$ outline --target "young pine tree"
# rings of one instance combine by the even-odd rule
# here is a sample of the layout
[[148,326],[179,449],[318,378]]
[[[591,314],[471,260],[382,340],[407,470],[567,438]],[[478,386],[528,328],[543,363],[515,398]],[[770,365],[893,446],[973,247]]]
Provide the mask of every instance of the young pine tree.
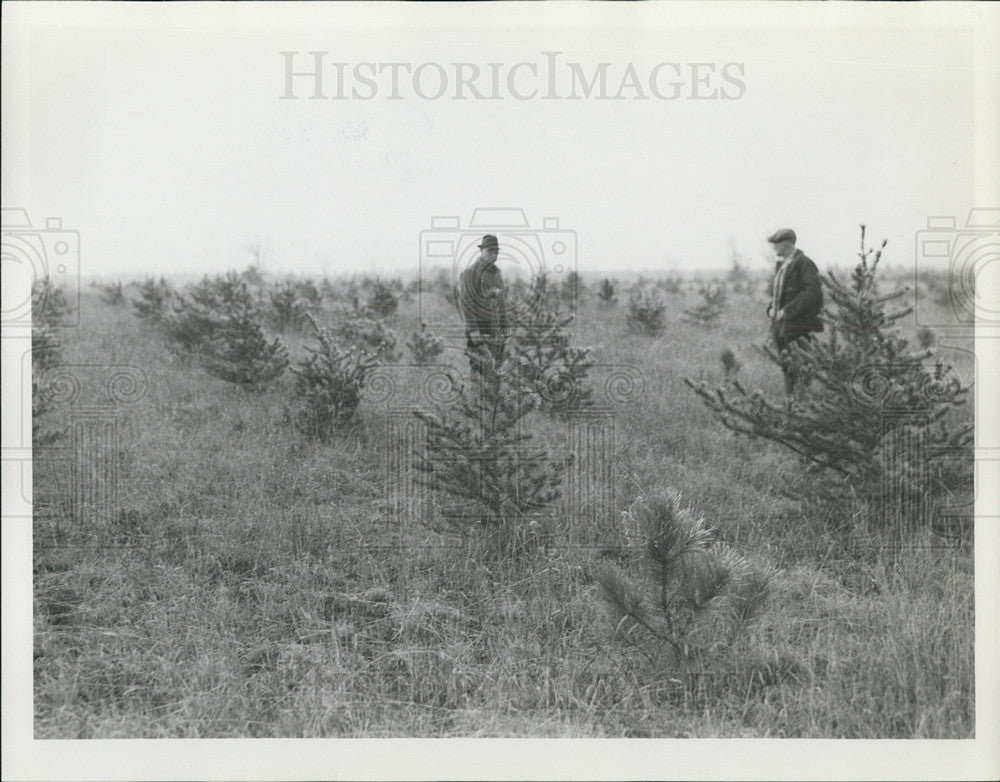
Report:
[[176,345],[199,358],[209,373],[228,381],[247,386],[264,384],[279,377],[288,365],[288,353],[278,338],[268,342],[263,325],[263,318],[247,285],[239,274],[232,273],[212,278],[206,277],[175,305],[173,314],[166,321],[167,336]]
[[[822,278],[831,305],[825,314],[826,338],[793,345],[786,358],[801,377],[811,378],[811,385],[784,401],[769,401],[761,390],[749,392],[735,379],[728,390],[685,380],[728,429],[778,443],[816,465],[823,474],[837,476],[842,484],[835,495],[843,499],[845,490],[870,501],[878,519],[915,518],[937,492],[954,492],[964,480],[971,480],[971,467],[955,469],[955,456],[972,443],[973,424],[954,422],[952,412],[966,403],[969,389],[942,362],[929,363],[934,350],[911,351],[895,324],[913,311],[909,305],[892,311],[888,307],[907,293],[903,287],[883,295],[875,282],[884,242],[878,252],[865,248],[862,225],[859,262],[847,281],[830,272]],[[770,345],[764,352],[777,367],[782,361]]]
[[306,311],[307,313],[311,305],[301,296],[299,284],[292,280],[285,280],[273,288],[269,293],[271,319],[276,330],[282,333],[289,329],[298,329],[304,324]]
[[488,561],[495,565],[512,561],[525,552],[540,530],[539,514],[560,496],[563,469],[548,459],[544,450],[530,447],[531,435],[525,432],[521,422],[535,409],[536,399],[523,388],[516,361],[504,342],[494,352],[485,347],[467,351],[473,369],[468,383],[451,376],[456,400],[432,413],[416,412],[427,428],[425,448],[415,461],[421,483],[457,503],[445,512],[445,521],[451,528],[475,539]]
[[309,436],[325,440],[351,420],[360,402],[360,394],[368,375],[379,363],[378,356],[358,347],[340,345],[333,333],[318,326],[308,313],[305,317],[309,323],[317,345],[304,347],[309,356],[292,369],[295,379],[294,395],[297,408],[295,422],[300,431]]
[[258,386],[279,378],[289,364],[287,350],[277,337],[271,342],[266,337],[260,315],[252,308],[244,308],[231,313],[203,356],[205,367],[212,374],[225,380],[245,386]]
[[388,318],[394,315],[398,309],[399,297],[391,284],[377,278],[372,285],[372,291],[367,304],[368,309],[379,318]]
[[700,293],[702,297],[702,302],[694,307],[685,310],[683,320],[689,324],[703,326],[713,325],[724,311],[727,297],[725,287],[716,283],[701,287]]
[[151,323],[160,323],[168,316],[170,303],[174,297],[172,289],[163,277],[157,279],[150,277],[138,285],[139,298],[133,301],[133,307],[136,315],[141,319]]
[[727,547],[712,541],[713,533],[690,509],[681,508],[677,492],[667,492],[648,501],[640,499],[624,516],[629,555],[623,567],[604,565],[597,573],[601,594],[619,636],[632,641],[651,661],[679,670],[692,663],[703,667],[713,653],[730,646],[760,611],[769,593],[769,576]]
[[119,280],[114,282],[99,285],[102,301],[111,306],[121,306],[125,303],[125,299],[123,285]]
[[665,330],[665,321],[666,305],[657,293],[652,290],[635,289],[631,294],[628,306],[629,310],[626,319],[627,325],[630,331],[650,336],[657,336]]
[[434,362],[444,352],[445,346],[442,338],[427,330],[427,323],[421,323],[420,331],[413,331],[407,345],[416,364],[426,364]]
[[602,306],[607,307],[613,307],[617,301],[614,285],[609,278],[604,278],[601,283],[598,289],[597,297]]

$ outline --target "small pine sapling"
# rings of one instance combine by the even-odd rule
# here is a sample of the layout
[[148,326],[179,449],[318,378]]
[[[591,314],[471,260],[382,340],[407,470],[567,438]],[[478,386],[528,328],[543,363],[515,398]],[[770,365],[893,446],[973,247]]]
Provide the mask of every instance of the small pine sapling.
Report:
[[384,362],[399,361],[400,353],[396,347],[398,340],[396,332],[387,327],[383,320],[364,310],[355,309],[351,310],[343,309],[336,317],[332,330],[339,343],[358,347],[372,354],[378,354]]
[[535,409],[535,398],[523,390],[516,362],[503,342],[497,354],[485,347],[467,351],[473,368],[468,382],[450,375],[455,400],[431,412],[415,413],[426,426],[427,434],[423,450],[415,462],[421,484],[450,499],[453,504],[444,510],[443,520],[447,527],[475,541],[487,565],[507,565],[530,552],[542,529],[539,514],[559,497],[564,473],[561,465],[548,458],[544,450],[530,447],[532,435],[524,431],[521,421]]
[[732,646],[765,605],[771,581],[766,571],[754,567],[730,548],[714,542],[711,529],[689,509],[680,507],[679,494],[670,491],[646,501],[640,498],[623,516],[628,556],[623,568],[605,564],[597,572],[603,600],[619,637],[636,645],[653,663],[679,671],[690,665],[705,666],[713,655]]
[[701,303],[694,307],[685,310],[683,320],[691,325],[706,326],[713,325],[724,311],[727,297],[725,286],[714,283],[707,286],[703,286],[700,291],[702,298]]
[[614,306],[617,302],[617,298],[615,294],[615,288],[610,279],[604,278],[600,284],[597,295],[599,301],[601,306],[609,308]]
[[138,289],[139,298],[133,301],[133,307],[136,315],[141,319],[154,324],[162,322],[169,314],[169,307],[175,295],[170,286],[162,276],[158,279],[150,277],[139,284]]
[[735,380],[742,366],[742,365],[732,349],[727,347],[720,352],[720,358],[723,368],[724,374],[724,378],[727,383]]
[[372,284],[372,291],[368,299],[367,308],[378,318],[389,318],[395,314],[398,308],[399,298],[392,285],[377,278]]
[[665,329],[665,321],[666,305],[656,292],[652,290],[634,290],[630,297],[626,322],[630,332],[651,336],[661,335]]
[[54,329],[65,325],[69,316],[72,312],[72,308],[63,289],[55,285],[47,275],[31,285],[31,311],[33,324],[42,323],[48,327]]
[[101,293],[101,300],[105,303],[111,306],[122,306],[125,302],[123,286],[120,281],[99,285]]
[[207,371],[224,380],[246,386],[259,386],[270,382],[281,376],[289,362],[287,350],[278,338],[268,341],[259,317],[250,311],[231,316],[217,339],[213,341],[213,350],[203,357]]
[[268,342],[263,325],[263,318],[246,283],[239,274],[232,273],[212,278],[206,277],[174,306],[174,313],[165,323],[168,338],[183,351],[187,351],[198,357],[210,373],[227,381],[247,386],[258,386],[278,378],[289,364],[287,351],[278,338]]
[[300,283],[290,280],[285,280],[269,292],[270,308],[271,316],[275,329],[280,333],[290,329],[298,329],[303,325],[306,313],[311,305],[300,294]]
[[322,440],[328,439],[334,432],[348,424],[355,414],[361,399],[361,391],[368,376],[379,364],[378,355],[357,347],[340,345],[333,332],[319,327],[308,313],[306,319],[310,326],[317,345],[304,347],[309,355],[291,370],[295,376],[294,394],[297,408],[295,422],[299,430],[306,435]]
[[578,305],[579,298],[585,291],[585,286],[579,273],[574,270],[569,272],[560,286],[559,293],[562,303],[573,309]]
[[427,323],[421,323],[420,331],[413,331],[407,346],[416,364],[426,364],[433,363],[444,351],[445,346],[442,338],[427,330]]

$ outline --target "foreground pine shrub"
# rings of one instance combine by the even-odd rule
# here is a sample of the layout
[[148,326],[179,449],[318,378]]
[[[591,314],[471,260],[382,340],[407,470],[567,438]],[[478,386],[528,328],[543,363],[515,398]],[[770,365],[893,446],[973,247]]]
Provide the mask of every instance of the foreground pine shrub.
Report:
[[651,662],[676,670],[707,665],[712,657],[731,647],[764,606],[769,592],[769,576],[724,545],[712,542],[713,532],[689,509],[680,507],[678,493],[667,493],[647,501],[641,499],[623,516],[629,555],[623,567],[605,565],[597,572],[601,595],[620,639],[635,645]]
[[295,422],[300,432],[324,441],[351,420],[360,402],[360,394],[368,375],[379,363],[378,356],[357,347],[340,345],[331,331],[319,327],[310,315],[305,315],[317,344],[304,346],[308,356],[291,370],[296,377],[294,391],[296,409]]
[[500,343],[495,351],[485,348],[467,351],[473,372],[468,382],[450,375],[454,400],[431,413],[416,412],[427,428],[425,447],[414,465],[420,474],[419,482],[451,501],[442,514],[445,526],[471,541],[486,565],[495,566],[513,562],[532,550],[543,532],[541,513],[559,497],[563,479],[562,468],[547,457],[545,450],[530,447],[531,436],[520,423],[536,408],[537,400],[523,390],[516,362],[505,343]]
[[[851,496],[859,497],[871,509],[871,518],[891,525],[900,520],[920,524],[935,497],[953,495],[972,482],[971,458],[962,457],[973,441],[973,423],[962,422],[956,412],[966,404],[969,388],[941,361],[931,362],[932,348],[912,352],[895,324],[913,311],[910,305],[891,311],[886,308],[906,294],[904,287],[883,295],[875,279],[882,250],[865,249],[862,225],[859,262],[846,282],[831,272],[822,279],[831,305],[823,315],[827,325],[825,338],[793,346],[785,358],[802,377],[812,378],[811,385],[792,397],[772,402],[761,390],[749,391],[734,379],[729,389],[715,388],[685,380],[726,427],[738,433],[779,443],[813,464],[824,479],[809,482],[815,495],[840,502]],[[764,352],[778,368],[782,360],[769,345]]]
[[665,321],[666,305],[656,292],[652,290],[635,290],[630,297],[626,321],[630,331],[649,336],[655,336],[661,334],[665,328]]

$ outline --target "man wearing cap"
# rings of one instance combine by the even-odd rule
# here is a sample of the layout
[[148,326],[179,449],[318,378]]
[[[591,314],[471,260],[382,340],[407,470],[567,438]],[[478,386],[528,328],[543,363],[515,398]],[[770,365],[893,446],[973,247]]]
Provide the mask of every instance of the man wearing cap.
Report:
[[499,249],[497,236],[486,234],[478,246],[480,253],[477,259],[461,273],[458,288],[458,299],[466,325],[467,348],[474,350],[486,345],[495,357],[499,357],[501,344],[498,339],[506,334],[508,327],[505,299],[504,281],[496,264]]
[[823,324],[820,319],[823,297],[818,270],[815,263],[795,247],[796,235],[792,229],[785,228],[777,231],[767,239],[774,247],[778,260],[771,288],[771,300],[767,311],[772,323],[772,332],[782,363],[786,392],[790,395],[794,393],[802,380],[795,368],[785,357],[787,348],[794,343],[803,344],[812,339],[812,334],[823,330]]

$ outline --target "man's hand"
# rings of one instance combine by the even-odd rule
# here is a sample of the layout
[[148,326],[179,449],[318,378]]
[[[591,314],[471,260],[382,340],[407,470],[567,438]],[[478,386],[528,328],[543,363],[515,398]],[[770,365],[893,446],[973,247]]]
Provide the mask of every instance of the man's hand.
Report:
[[780,309],[774,319],[778,322],[784,322],[786,318],[786,313],[784,309]]

